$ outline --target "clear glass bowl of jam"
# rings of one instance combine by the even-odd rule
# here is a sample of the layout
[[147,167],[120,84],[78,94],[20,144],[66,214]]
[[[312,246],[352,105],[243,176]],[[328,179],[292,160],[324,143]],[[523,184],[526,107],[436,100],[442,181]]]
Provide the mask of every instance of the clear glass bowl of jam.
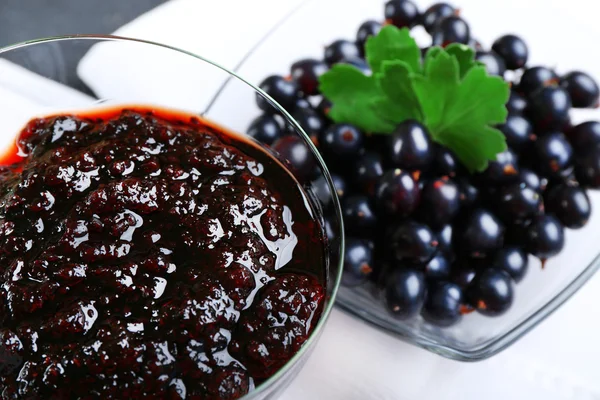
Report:
[[[0,143],[4,150],[0,162],[0,387],[1,398],[82,398],[91,395],[103,398],[157,398],[262,399],[276,397],[296,375],[314,347],[330,313],[340,280],[344,238],[340,207],[329,172],[311,140],[285,110],[264,93],[230,71],[200,57],[159,44],[116,37],[77,36],[43,39],[0,49],[0,85],[3,126]],[[250,119],[258,104],[269,117],[257,122]],[[243,134],[250,123],[261,132],[253,137]]]

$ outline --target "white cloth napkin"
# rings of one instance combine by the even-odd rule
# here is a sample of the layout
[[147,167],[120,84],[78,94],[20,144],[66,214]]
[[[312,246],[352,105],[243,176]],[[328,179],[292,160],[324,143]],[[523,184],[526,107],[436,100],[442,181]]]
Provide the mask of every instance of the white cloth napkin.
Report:
[[[343,400],[381,399],[464,400],[495,400],[516,399],[577,400],[600,399],[600,343],[596,340],[600,327],[600,276],[596,276],[562,308],[516,344],[490,360],[473,364],[450,361],[402,342],[338,310],[334,311],[321,340],[306,366],[282,398],[288,400],[320,399]],[[195,52],[239,72],[256,84],[269,73],[285,73],[293,60],[306,56],[320,56],[326,43],[338,37],[352,38],[359,23],[368,18],[382,18],[382,1],[340,0],[317,1],[307,0],[297,9],[302,0],[234,0],[215,2],[188,0],[173,0],[117,30],[117,34],[154,40]],[[572,37],[581,37],[591,43],[590,38],[600,37],[600,28],[596,24],[596,14],[590,9],[599,6],[586,0],[531,0],[527,2],[516,0],[485,2],[477,0],[457,0],[478,38],[488,46],[494,37],[509,30],[524,32],[531,46],[533,63],[554,62],[564,70],[581,66],[600,78],[600,64],[592,48],[576,45]],[[122,98],[121,94],[145,88],[137,86],[146,79],[151,80],[154,70],[138,71],[140,78],[135,85],[128,82],[111,82],[118,74],[115,70],[94,68],[93,57],[104,56],[93,52],[80,69],[80,76],[100,95],[107,98]],[[35,97],[21,93],[8,93],[0,80],[0,106],[13,105],[16,111],[27,109],[27,101],[37,113]],[[600,234],[600,228],[572,238],[571,243],[580,240],[596,241]],[[564,262],[555,268],[569,268],[568,259]],[[594,205],[600,208],[600,198],[595,194]],[[595,213],[595,226],[600,226],[600,217]],[[422,8],[430,1],[418,1]],[[274,29],[282,19],[287,22]],[[598,118],[597,112],[585,114]]]

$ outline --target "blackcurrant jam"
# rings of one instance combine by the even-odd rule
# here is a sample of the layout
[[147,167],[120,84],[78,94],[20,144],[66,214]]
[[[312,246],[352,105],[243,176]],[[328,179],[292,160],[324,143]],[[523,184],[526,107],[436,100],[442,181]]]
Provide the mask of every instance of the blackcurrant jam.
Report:
[[2,160],[0,171],[0,393],[2,399],[142,398],[195,399],[234,399],[243,396],[281,368],[305,343],[319,319],[326,298],[325,243],[322,227],[303,190],[288,171],[260,146],[196,116],[154,108],[135,106],[40,118],[30,121],[17,138],[15,149]]

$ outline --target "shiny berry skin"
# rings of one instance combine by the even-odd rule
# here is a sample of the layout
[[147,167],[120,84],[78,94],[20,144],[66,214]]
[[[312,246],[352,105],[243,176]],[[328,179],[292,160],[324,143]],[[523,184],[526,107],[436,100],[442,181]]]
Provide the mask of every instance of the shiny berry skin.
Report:
[[465,252],[472,257],[482,257],[497,250],[502,247],[503,243],[504,227],[495,215],[488,211],[483,209],[477,209],[468,218],[461,237],[460,243]]
[[480,191],[469,179],[461,178],[457,180],[460,191],[461,206],[465,209],[473,206],[477,204],[480,199]]
[[366,282],[372,274],[373,258],[372,245],[368,241],[350,237],[346,241],[343,269],[342,284],[347,287],[351,287],[358,286]]
[[520,282],[526,274],[528,267],[528,254],[523,249],[516,247],[506,247],[499,250],[495,255],[492,262],[493,267],[504,271],[510,275],[515,282]]
[[432,259],[439,247],[439,243],[434,234],[428,226],[412,221],[405,221],[395,228],[389,240],[390,245],[391,255],[394,260],[399,262],[406,261],[416,263],[427,263]]
[[497,39],[492,46],[492,50],[504,59],[507,69],[512,70],[516,70],[524,67],[527,62],[529,54],[527,45],[520,37],[513,35],[506,35]]
[[446,256],[442,254],[438,253],[429,261],[425,267],[426,278],[436,280],[449,278],[451,271],[451,266],[450,262]]
[[432,227],[437,228],[450,223],[459,212],[461,204],[459,186],[454,182],[447,178],[441,178],[430,182],[425,185],[422,191],[421,198],[421,209],[423,219]]
[[316,110],[323,118],[328,119],[330,118],[328,116],[332,106],[332,103],[326,98],[322,98],[318,105],[317,104]]
[[544,192],[548,184],[548,179],[540,176],[530,169],[525,168],[521,168],[519,172],[519,182],[523,183],[532,189],[540,193]]
[[462,316],[461,311],[461,304],[463,301],[463,292],[459,285],[448,282],[437,282],[429,285],[427,296],[421,314],[426,321],[437,326],[444,327],[449,327],[459,322]]
[[559,82],[559,77],[553,70],[546,67],[537,66],[535,67],[527,68],[524,72],[519,82],[518,89],[523,95],[530,96],[543,87],[555,85]]
[[409,120],[400,124],[389,139],[388,158],[390,164],[395,167],[413,170],[420,170],[427,169],[433,161],[435,154],[435,149],[433,144],[425,127],[416,121]]
[[359,48],[361,55],[364,55],[364,51],[365,45],[369,37],[377,35],[380,31],[383,25],[377,21],[373,20],[369,20],[361,24],[357,32],[356,39],[356,43]]
[[299,180],[310,179],[314,172],[317,165],[316,159],[305,142],[299,136],[288,136],[280,139],[273,143],[272,147],[275,152],[279,154],[280,159],[287,161],[291,166],[291,170]]
[[483,173],[483,179],[491,183],[505,183],[515,181],[519,171],[518,160],[516,154],[511,150],[509,149],[504,152],[497,154],[495,161],[490,161],[487,169]]
[[429,7],[422,15],[421,21],[425,29],[428,33],[431,33],[438,22],[446,17],[456,15],[457,11],[453,6],[447,3],[436,3]]
[[570,142],[577,153],[583,154],[594,148],[599,147],[600,143],[600,122],[596,121],[588,121],[575,126],[568,132],[567,137]]
[[340,175],[333,173],[332,172],[331,177],[332,181],[336,191],[336,193],[340,201],[343,201],[344,199],[348,194],[349,193],[348,186],[345,179]]
[[527,226],[526,237],[526,248],[529,253],[543,260],[547,259],[556,255],[563,249],[565,240],[564,235],[564,228],[560,221],[555,216],[549,215],[545,215],[536,218]]
[[452,43],[468,44],[470,41],[470,30],[469,26],[461,17],[455,16],[451,16],[444,18],[437,23],[433,29],[432,33],[432,42],[434,46],[440,46],[445,47]]
[[298,109],[293,112],[292,116],[294,119],[301,127],[304,131],[311,139],[316,140],[320,134],[325,130],[326,124],[322,117],[314,110],[311,108],[305,108],[303,109]]
[[498,212],[506,222],[510,223],[516,221],[522,221],[539,214],[543,212],[542,196],[534,189],[522,183],[514,183],[501,188],[498,192],[497,196]]
[[418,184],[410,173],[399,169],[395,169],[386,172],[380,179],[375,192],[375,199],[378,210],[387,215],[394,216],[404,217],[409,215],[416,210],[419,204],[421,192]]
[[360,51],[357,45],[353,42],[346,40],[336,40],[325,48],[325,52],[324,59],[327,64],[332,65],[341,61],[345,59],[352,59],[361,57]]
[[585,190],[580,187],[564,183],[553,187],[549,190],[545,196],[545,203],[547,212],[556,216],[565,227],[573,229],[581,228],[586,225],[591,215],[592,207],[588,196]]
[[586,73],[578,71],[574,71],[569,73],[561,78],[560,85],[566,89],[570,96],[574,107],[579,108],[592,108],[599,105],[600,89],[594,79]]
[[469,286],[474,279],[476,275],[476,270],[471,267],[466,267],[454,265],[452,271],[451,281],[459,285],[463,289]]
[[395,268],[389,270],[385,279],[385,285],[383,294],[385,306],[392,316],[400,320],[405,320],[413,317],[419,314],[425,301],[427,285],[425,280],[425,276],[422,272],[406,269]]
[[470,47],[474,50],[477,51],[484,51],[484,48],[480,41],[476,39],[471,37],[471,38],[468,45]]
[[513,302],[514,294],[513,283],[509,274],[504,271],[493,268],[489,268],[481,271],[476,276],[469,286],[466,291],[466,297],[470,304],[479,312],[485,315],[492,316],[498,316],[504,313],[509,309]]
[[532,121],[538,130],[562,129],[569,121],[569,111],[572,106],[571,100],[567,91],[564,88],[548,86],[541,89],[534,93],[531,98],[528,111]]
[[[259,86],[261,89],[286,110],[293,110],[296,102],[299,96],[299,89],[298,85],[295,81],[286,79],[282,76],[274,75],[265,79]],[[272,113],[277,110],[264,98],[257,93],[256,97],[259,108],[268,113]]]
[[374,194],[377,184],[384,173],[382,157],[377,152],[371,151],[367,151],[360,155],[356,162],[355,167],[354,182],[357,187],[364,192],[370,195]]
[[506,66],[504,60],[498,55],[492,51],[488,52],[478,51],[476,54],[475,59],[480,62],[484,64],[489,75],[503,76],[506,70]]
[[326,63],[313,59],[304,59],[293,64],[291,68],[291,76],[297,83],[301,91],[306,95],[315,95],[319,93],[319,77],[325,73],[329,69]]
[[568,168],[572,166],[573,158],[573,148],[566,138],[565,135],[559,132],[551,132],[538,138],[535,145],[535,154],[536,158],[535,165],[543,175],[550,176],[564,176]]
[[320,146],[325,154],[333,159],[349,159],[358,155],[363,146],[364,137],[362,132],[354,126],[349,124],[336,124],[331,126],[323,132],[319,141]]
[[451,255],[453,250],[452,244],[453,238],[453,234],[454,230],[453,225],[447,224],[436,233],[436,237],[439,244],[439,250],[447,255]]
[[377,219],[374,211],[372,208],[368,197],[363,195],[352,195],[345,199],[342,206],[345,225],[346,230],[353,234],[364,236],[373,230],[377,224]]
[[342,64],[346,64],[354,67],[359,70],[365,75],[370,76],[372,75],[372,71],[370,67],[366,61],[364,59],[355,57],[356,58],[344,58],[337,63]]
[[312,105],[311,104],[306,98],[302,97],[298,97],[298,98],[293,109],[293,111],[308,109],[312,109]]
[[528,104],[526,99],[513,89],[511,92],[510,97],[506,105],[507,111],[508,109],[509,114],[514,115],[522,115],[527,108]]
[[458,158],[452,151],[445,147],[437,145],[435,150],[434,165],[434,173],[440,176],[446,176],[453,177],[457,175],[463,169]]
[[263,144],[270,145],[277,140],[284,136],[285,132],[281,127],[279,123],[272,115],[264,114],[253,120],[247,130],[247,134]]
[[600,150],[597,148],[593,148],[583,154],[578,156],[575,161],[575,173],[578,181],[583,187],[596,189],[600,189]]
[[407,27],[411,28],[419,22],[420,15],[417,6],[411,0],[390,0],[385,5],[384,12],[385,20],[399,28]]
[[[320,176],[312,182],[311,187],[312,192],[316,198],[321,202],[322,206],[326,208],[330,205],[331,200],[331,194],[329,186],[324,176]],[[341,175],[331,173],[331,178],[337,195],[341,203],[343,201],[346,195],[347,191],[347,185],[345,180]]]
[[536,138],[533,132],[533,127],[527,119],[519,115],[509,115],[505,123],[497,128],[505,135],[508,146],[513,150],[518,153],[525,151],[530,149]]

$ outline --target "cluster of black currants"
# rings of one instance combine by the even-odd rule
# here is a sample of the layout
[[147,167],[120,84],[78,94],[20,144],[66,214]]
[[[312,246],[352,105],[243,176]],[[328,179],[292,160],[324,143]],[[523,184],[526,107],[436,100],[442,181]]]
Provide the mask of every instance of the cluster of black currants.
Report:
[[[260,86],[291,114],[317,145],[331,172],[343,209],[347,238],[343,284],[350,288],[371,282],[390,313],[400,320],[420,315],[430,323],[445,327],[457,323],[465,313],[476,310],[486,315],[499,315],[508,310],[513,301],[513,285],[525,277],[530,254],[544,260],[558,254],[564,247],[564,228],[578,229],[584,226],[590,217],[591,205],[585,189],[600,189],[600,123],[593,121],[573,126],[568,115],[571,108],[597,107],[600,92],[590,75],[576,71],[560,76],[551,68],[528,65],[528,47],[522,39],[514,35],[503,36],[487,51],[471,37],[468,25],[453,6],[445,3],[435,4],[422,13],[410,0],[391,0],[385,6],[385,23],[412,28],[420,23],[432,35],[432,45],[444,46],[457,42],[472,46],[490,74],[504,76],[507,70],[517,71],[520,78],[512,84],[508,119],[499,129],[505,134],[508,147],[483,173],[469,174],[451,151],[433,142],[426,128],[414,120],[401,123],[392,135],[365,133],[348,124],[336,124],[328,118],[329,102],[319,97],[318,78],[335,63],[349,63],[369,74],[369,68],[364,59],[364,46],[368,37],[378,33],[383,24],[369,20],[360,26],[355,41],[338,40],[326,47],[323,60],[305,59],[292,64],[290,77],[270,76]],[[288,135],[289,129],[260,96],[257,105],[266,112],[251,124],[248,133],[288,159],[298,175],[309,180],[315,168],[314,161],[300,138]],[[318,178],[313,187],[317,194],[326,192],[326,181]]]

